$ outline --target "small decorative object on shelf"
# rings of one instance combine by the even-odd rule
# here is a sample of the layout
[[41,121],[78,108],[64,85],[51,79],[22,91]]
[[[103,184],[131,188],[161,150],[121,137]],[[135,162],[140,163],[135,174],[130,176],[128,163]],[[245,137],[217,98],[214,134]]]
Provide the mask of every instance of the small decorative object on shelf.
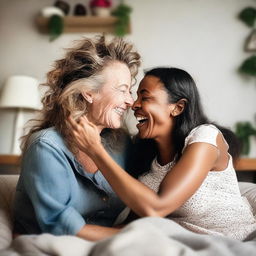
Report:
[[110,16],[111,14],[111,6],[112,4],[110,0],[91,0],[90,3],[90,7],[93,15],[97,16],[106,17]]
[[255,52],[256,50],[256,30],[254,29],[249,36],[246,41],[245,46],[245,51],[250,52]]
[[54,15],[64,16],[65,15],[63,11],[59,8],[54,6],[46,6],[48,7],[44,7],[41,11],[41,15],[46,18],[49,18]]
[[116,35],[121,37],[127,34],[128,29],[130,21],[130,14],[132,10],[131,8],[122,1],[121,2],[117,7],[112,13],[113,16],[117,17],[118,20],[117,21],[115,27],[115,33]]
[[241,140],[242,144],[242,154],[244,155],[248,155],[250,151],[250,137],[252,136],[256,136],[256,130],[252,125],[250,122],[238,122],[236,125],[236,132],[235,132],[238,138]]
[[85,6],[81,4],[77,4],[76,6],[75,4],[74,11],[74,15],[77,16],[83,16],[87,15],[87,11]]
[[70,10],[70,5],[66,2],[62,0],[57,0],[54,5],[55,6],[62,10],[66,16],[67,14],[68,16],[68,14]]

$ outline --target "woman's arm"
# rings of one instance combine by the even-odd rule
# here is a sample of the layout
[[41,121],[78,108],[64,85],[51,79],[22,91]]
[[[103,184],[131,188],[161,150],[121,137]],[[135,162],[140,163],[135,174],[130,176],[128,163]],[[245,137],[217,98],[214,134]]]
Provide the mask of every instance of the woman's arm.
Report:
[[75,139],[81,150],[85,151],[94,161],[114,190],[118,195],[134,212],[140,216],[166,216],[178,208],[196,192],[209,172],[213,167],[218,157],[218,148],[207,143],[194,143],[188,146],[180,159],[169,174],[168,173],[161,184],[159,194],[157,194],[149,188],[132,177],[119,166],[108,154],[100,142],[100,138],[97,131],[96,127],[85,118],[82,118],[78,125],[74,120],[70,120],[73,127],[73,132]]
[[120,231],[120,228],[105,227],[96,225],[85,224],[82,228],[76,235],[77,236],[87,240],[94,241],[96,241],[107,238],[113,235],[114,235]]
[[178,208],[195,193],[200,186],[210,170],[212,169],[217,157],[217,149],[213,146],[203,143],[196,143],[189,146],[181,158],[172,170],[164,179],[161,184],[159,194],[157,194],[149,188],[137,180],[132,177],[113,161],[103,147],[99,147],[93,158],[101,171],[119,197],[136,213],[140,216],[166,216]]

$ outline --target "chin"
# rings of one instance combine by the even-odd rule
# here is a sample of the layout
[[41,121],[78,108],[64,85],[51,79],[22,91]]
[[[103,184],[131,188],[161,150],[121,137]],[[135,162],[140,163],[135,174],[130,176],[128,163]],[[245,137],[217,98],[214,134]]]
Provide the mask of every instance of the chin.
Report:
[[113,123],[109,125],[108,128],[113,129],[118,129],[122,127],[122,123],[119,121],[120,122],[115,121],[117,122],[111,122]]
[[139,138],[144,139],[150,139],[150,136],[147,136],[149,135],[139,131],[138,134]]

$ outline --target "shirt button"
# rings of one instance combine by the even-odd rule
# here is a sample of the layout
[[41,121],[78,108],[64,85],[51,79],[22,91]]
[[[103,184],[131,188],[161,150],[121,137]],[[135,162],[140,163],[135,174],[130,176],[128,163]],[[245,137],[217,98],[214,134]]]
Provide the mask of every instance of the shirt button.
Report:
[[105,203],[108,199],[107,196],[103,196],[105,197],[102,197],[102,199]]

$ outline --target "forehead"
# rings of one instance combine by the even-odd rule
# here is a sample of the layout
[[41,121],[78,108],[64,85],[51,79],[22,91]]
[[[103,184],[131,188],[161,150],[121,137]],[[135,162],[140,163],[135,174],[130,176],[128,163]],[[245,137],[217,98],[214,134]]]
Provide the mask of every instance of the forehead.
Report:
[[115,61],[116,62],[111,62],[102,70],[102,74],[107,78],[118,79],[126,79],[130,80],[131,78],[131,74],[129,69],[127,65],[121,62]]
[[131,83],[131,74],[129,69],[126,64],[116,61],[110,63],[103,69],[102,73],[104,81],[103,84],[103,88],[109,88],[119,86],[124,84],[130,87]]
[[157,93],[157,92],[162,93],[166,93],[165,88],[163,84],[160,80],[160,79],[154,76],[148,75],[149,76],[145,76],[140,83],[138,90],[138,93]]

